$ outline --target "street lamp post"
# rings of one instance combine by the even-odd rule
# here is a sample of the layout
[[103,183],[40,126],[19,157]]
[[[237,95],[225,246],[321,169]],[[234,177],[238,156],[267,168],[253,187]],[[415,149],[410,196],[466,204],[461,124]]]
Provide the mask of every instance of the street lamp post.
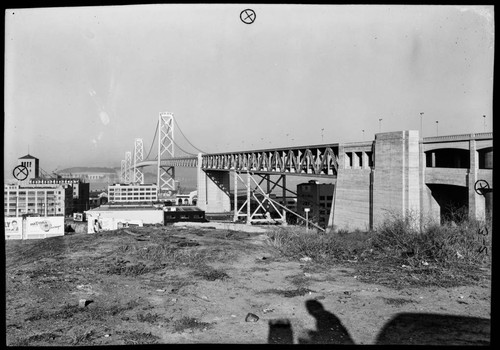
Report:
[[438,136],[439,135],[438,130],[438,123],[440,122],[436,121],[436,136]]
[[381,132],[381,121],[384,119],[380,118],[379,118],[379,132]]
[[309,228],[308,221],[308,214],[310,210],[310,208],[304,208],[306,220],[306,231],[307,233]]
[[322,142],[323,144],[323,134],[324,128],[321,129],[321,134]]
[[423,130],[422,117],[424,113],[425,112],[420,112],[420,130],[421,138],[423,138]]
[[363,128],[362,132],[363,136],[362,140],[364,141],[364,135],[365,131]]
[[483,122],[484,132],[486,132],[486,117],[487,116],[483,115]]

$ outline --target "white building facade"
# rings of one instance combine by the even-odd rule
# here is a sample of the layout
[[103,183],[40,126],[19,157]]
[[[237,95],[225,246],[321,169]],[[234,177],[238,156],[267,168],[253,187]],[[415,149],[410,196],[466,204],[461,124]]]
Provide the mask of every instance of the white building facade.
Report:
[[70,215],[72,211],[72,188],[56,184],[52,185],[47,185],[43,187],[36,187],[13,185],[4,185],[4,213],[5,217],[17,217],[25,214],[37,216],[61,216]]
[[154,184],[115,184],[108,186],[108,201],[113,203],[126,202],[149,202],[158,200],[157,190],[157,186]]

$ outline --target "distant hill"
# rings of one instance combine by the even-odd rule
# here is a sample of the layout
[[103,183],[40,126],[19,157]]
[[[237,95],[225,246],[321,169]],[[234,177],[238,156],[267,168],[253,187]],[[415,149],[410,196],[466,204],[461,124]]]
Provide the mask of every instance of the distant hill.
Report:
[[118,170],[114,168],[104,167],[72,167],[70,168],[62,169],[57,171],[57,173],[108,173],[115,174]]

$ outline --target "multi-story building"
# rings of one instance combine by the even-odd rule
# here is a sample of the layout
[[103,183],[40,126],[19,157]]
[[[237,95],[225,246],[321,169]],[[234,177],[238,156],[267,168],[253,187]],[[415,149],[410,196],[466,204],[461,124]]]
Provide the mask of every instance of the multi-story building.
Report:
[[23,215],[46,216],[68,216],[72,214],[72,200],[73,196],[71,187],[67,187],[57,184],[47,184],[43,187],[34,186],[4,185],[4,215],[7,217],[17,217]]
[[321,184],[314,180],[312,180],[307,183],[297,184],[297,211],[300,215],[305,216],[305,208],[309,208],[308,218],[322,227],[326,228],[328,221],[331,207],[333,200],[334,184]]
[[108,201],[113,203],[122,202],[149,202],[158,200],[157,190],[157,186],[154,184],[115,184],[108,186]]
[[82,213],[90,208],[89,199],[89,183],[84,183],[81,179],[77,178],[33,178],[35,179],[30,179],[29,184],[30,187],[43,187],[49,184],[49,185],[58,184],[64,187],[71,187],[72,189],[73,202],[72,207],[73,212],[77,212]]

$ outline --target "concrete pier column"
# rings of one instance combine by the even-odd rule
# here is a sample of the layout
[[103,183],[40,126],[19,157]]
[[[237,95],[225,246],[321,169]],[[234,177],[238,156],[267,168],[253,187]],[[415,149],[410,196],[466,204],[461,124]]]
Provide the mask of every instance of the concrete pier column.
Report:
[[358,155],[357,152],[353,152],[351,153],[352,157],[352,168],[355,169],[360,168],[359,163],[360,165],[360,160]]
[[366,152],[362,152],[362,168],[364,169],[368,169],[369,167],[369,160],[368,156]]
[[411,213],[417,219],[415,225],[420,226],[420,188],[419,184],[420,170],[420,161],[419,134],[417,130],[408,130],[404,131],[381,133],[375,135],[375,157],[373,179],[373,223],[375,227],[381,224],[388,215],[404,215]]
[[197,180],[198,199],[197,206],[201,209],[208,213],[223,213],[230,212],[231,208],[229,189],[230,189],[230,173],[226,171],[204,171],[202,168],[202,157],[200,153],[198,157]]
[[478,179],[479,160],[479,156],[476,147],[476,140],[472,139],[469,141],[470,159],[470,165],[469,172],[467,177],[468,191],[468,211],[469,219],[476,219],[481,220],[485,219],[485,198],[483,195],[476,193],[474,188],[475,184]]

